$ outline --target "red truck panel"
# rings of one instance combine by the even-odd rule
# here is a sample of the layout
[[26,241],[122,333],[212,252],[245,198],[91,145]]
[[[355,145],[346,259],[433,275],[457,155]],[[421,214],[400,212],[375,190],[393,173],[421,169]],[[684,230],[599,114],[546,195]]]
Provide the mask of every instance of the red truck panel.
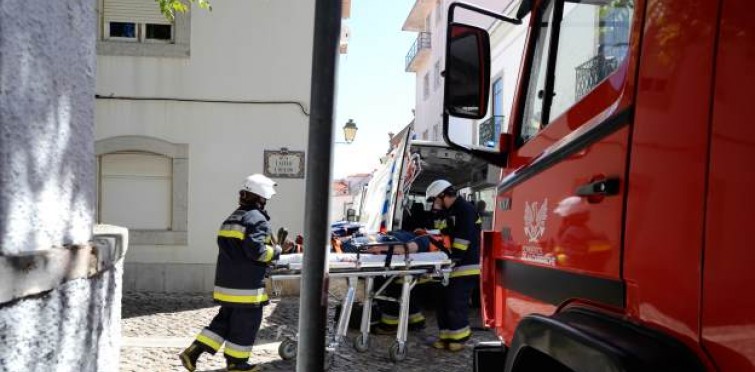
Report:
[[693,349],[699,351],[700,282],[706,177],[710,104],[717,9],[716,1],[653,0],[648,2],[639,71],[630,165],[624,259],[624,275],[627,285],[627,315],[677,337]]
[[755,280],[755,251],[751,234],[755,229],[755,199],[749,195],[755,188],[755,127],[752,118],[752,92],[755,82],[755,25],[752,19],[753,3],[747,0],[725,0],[722,8],[718,49],[716,63],[713,120],[706,225],[703,283],[702,326],[704,345],[721,371],[755,371],[755,289],[751,288]]

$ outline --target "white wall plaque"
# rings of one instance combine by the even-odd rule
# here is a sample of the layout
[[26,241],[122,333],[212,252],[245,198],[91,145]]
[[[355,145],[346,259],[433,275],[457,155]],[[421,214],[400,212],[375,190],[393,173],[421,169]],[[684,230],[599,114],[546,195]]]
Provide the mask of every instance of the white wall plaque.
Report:
[[304,151],[290,151],[286,148],[282,148],[281,150],[264,150],[264,175],[273,178],[304,178],[304,171],[305,155]]

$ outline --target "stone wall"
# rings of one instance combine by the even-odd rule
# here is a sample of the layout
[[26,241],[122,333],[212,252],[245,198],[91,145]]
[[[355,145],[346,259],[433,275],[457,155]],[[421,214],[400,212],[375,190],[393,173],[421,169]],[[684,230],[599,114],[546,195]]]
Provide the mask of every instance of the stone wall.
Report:
[[0,309],[0,370],[9,372],[46,371],[117,371],[119,363],[121,304],[121,285],[122,263],[109,270],[90,278],[72,280],[46,293],[3,305]]
[[0,254],[7,255],[23,254],[71,244],[86,244],[91,236],[94,217],[95,197],[94,129],[95,25],[94,0],[49,1],[45,0],[3,0],[0,4]]
[[118,368],[120,333],[121,280],[123,260],[128,243],[126,229],[107,226],[93,228],[95,203],[94,98],[96,16],[93,0],[1,0],[0,5],[0,371],[114,371]]

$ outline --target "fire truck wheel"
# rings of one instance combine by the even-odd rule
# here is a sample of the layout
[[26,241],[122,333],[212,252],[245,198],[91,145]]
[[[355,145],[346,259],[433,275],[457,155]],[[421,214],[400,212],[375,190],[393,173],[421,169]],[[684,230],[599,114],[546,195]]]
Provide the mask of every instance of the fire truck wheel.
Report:
[[295,358],[297,354],[297,342],[289,338],[287,338],[279,345],[278,352],[280,356],[283,360],[289,360]]
[[402,348],[398,342],[394,342],[390,348],[389,353],[390,359],[394,362],[400,362],[406,359],[408,352],[406,344]]
[[369,347],[369,340],[368,335],[366,338],[364,334],[360,334],[354,341],[353,346],[355,350],[362,353],[368,351]]

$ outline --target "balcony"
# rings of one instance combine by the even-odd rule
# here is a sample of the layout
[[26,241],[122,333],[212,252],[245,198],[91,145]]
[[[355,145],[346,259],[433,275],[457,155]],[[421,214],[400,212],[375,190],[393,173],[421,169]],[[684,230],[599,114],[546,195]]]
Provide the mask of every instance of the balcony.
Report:
[[405,72],[415,72],[429,60],[431,53],[431,33],[427,32],[420,32],[417,38],[410,49],[405,58]]
[[493,148],[497,148],[504,119],[504,116],[500,116],[496,115],[491,117],[479,124],[479,146]]
[[576,67],[576,81],[575,98],[578,100],[588,93],[618,67],[617,58],[600,54],[599,55]]
[[416,32],[425,31],[425,21],[427,16],[432,10],[436,3],[436,0],[415,0],[415,3],[407,17],[403,25],[402,30]]

